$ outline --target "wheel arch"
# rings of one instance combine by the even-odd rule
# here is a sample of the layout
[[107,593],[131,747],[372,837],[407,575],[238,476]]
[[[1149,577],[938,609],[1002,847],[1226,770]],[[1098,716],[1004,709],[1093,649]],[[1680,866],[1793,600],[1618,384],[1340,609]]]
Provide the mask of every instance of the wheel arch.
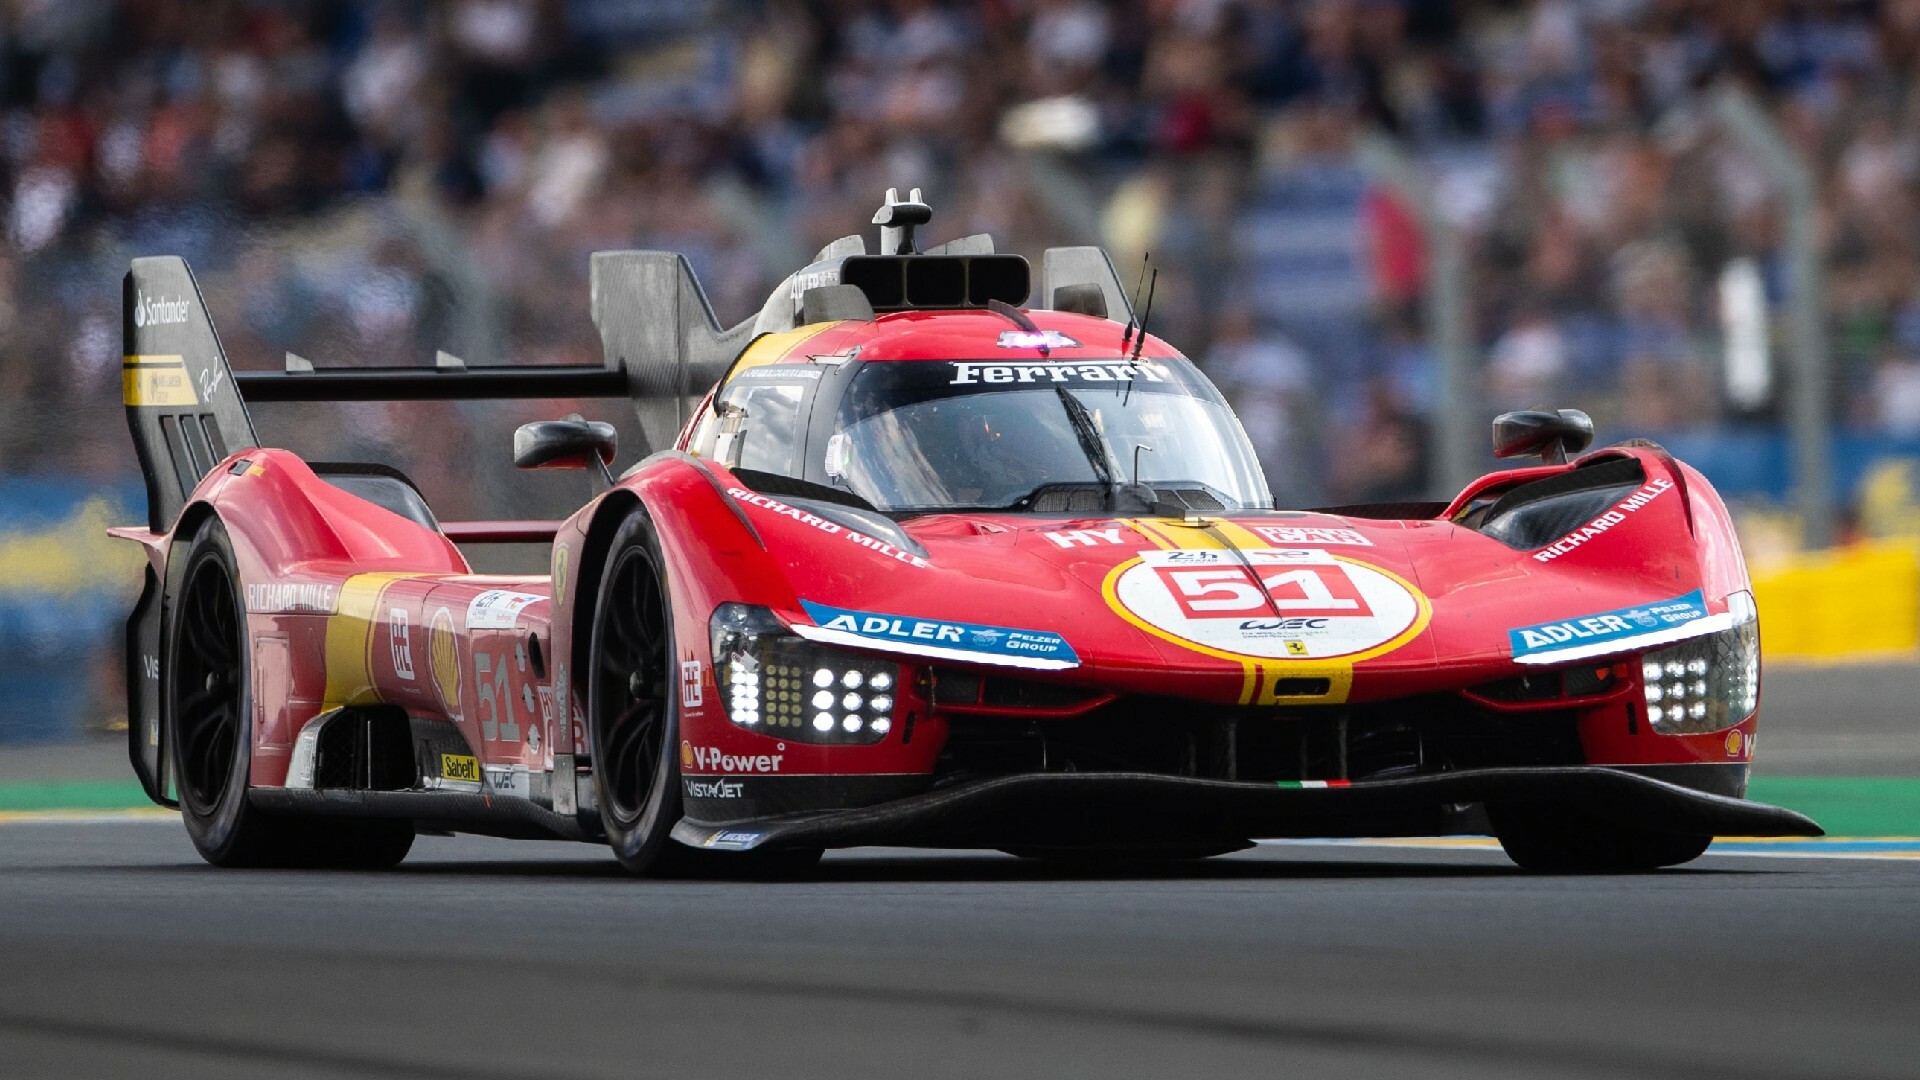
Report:
[[[585,684],[573,685],[587,669],[601,578],[613,536],[632,511],[643,506],[640,496],[628,487],[613,488],[596,506],[584,534],[573,582],[567,588],[574,598],[568,620],[570,638],[568,652],[573,678],[569,681],[568,695],[585,695]],[[575,746],[576,755],[586,748]]]

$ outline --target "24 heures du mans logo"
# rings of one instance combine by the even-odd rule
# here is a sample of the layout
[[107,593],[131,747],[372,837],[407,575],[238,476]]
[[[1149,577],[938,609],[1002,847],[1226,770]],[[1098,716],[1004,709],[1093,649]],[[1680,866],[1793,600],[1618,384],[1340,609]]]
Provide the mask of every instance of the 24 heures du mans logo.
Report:
[[188,320],[188,303],[184,298],[171,300],[161,297],[150,297],[137,290],[133,316],[136,328],[161,325],[185,324]]

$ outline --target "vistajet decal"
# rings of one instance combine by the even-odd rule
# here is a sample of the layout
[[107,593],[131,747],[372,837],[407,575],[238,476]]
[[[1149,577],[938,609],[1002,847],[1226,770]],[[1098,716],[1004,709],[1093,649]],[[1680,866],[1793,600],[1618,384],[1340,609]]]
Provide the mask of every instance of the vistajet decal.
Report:
[[1660,478],[1651,481],[1586,525],[1532,555],[1536,560],[1545,563],[1565,554],[1627,520],[1627,516],[1643,507],[1674,486],[1672,480]]
[[1617,640],[1637,637],[1704,618],[1708,615],[1702,591],[1696,590],[1688,594],[1655,603],[1633,606],[1571,619],[1519,628],[1509,631],[1512,654],[1516,658],[1578,646],[1602,645]]

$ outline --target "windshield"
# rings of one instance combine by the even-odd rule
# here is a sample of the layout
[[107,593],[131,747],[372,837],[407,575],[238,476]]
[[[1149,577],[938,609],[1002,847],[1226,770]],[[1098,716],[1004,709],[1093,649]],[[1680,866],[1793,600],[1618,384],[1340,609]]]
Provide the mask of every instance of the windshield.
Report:
[[1011,362],[870,362],[857,374],[840,407],[833,434],[824,448],[827,477],[882,510],[1017,509],[1033,504],[1036,494],[1055,485],[1080,485],[1119,498],[1128,493],[1151,504],[1157,491],[1204,491],[1217,509],[1268,508],[1271,500],[1243,431],[1218,393],[1184,359],[1134,362],[1115,361]]

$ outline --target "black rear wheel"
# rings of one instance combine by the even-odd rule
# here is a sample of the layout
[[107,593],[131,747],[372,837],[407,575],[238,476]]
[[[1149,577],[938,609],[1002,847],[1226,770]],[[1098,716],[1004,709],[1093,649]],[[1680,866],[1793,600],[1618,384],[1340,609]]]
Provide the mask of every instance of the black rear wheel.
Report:
[[1595,819],[1569,807],[1547,804],[1489,805],[1488,812],[1505,854],[1524,870],[1547,873],[1623,873],[1644,872],[1689,862],[1703,854],[1711,844],[1712,836],[1657,831]]
[[230,539],[218,519],[208,518],[195,533],[183,557],[164,626],[162,707],[170,744],[183,821],[198,852],[210,863],[224,867],[289,866],[385,867],[399,863],[409,851],[414,835],[410,821],[306,819],[272,815],[250,806],[247,796],[251,765],[252,726],[251,663],[246,621]]
[[645,511],[635,510],[615,534],[595,606],[588,679],[589,731],[596,796],[603,827],[615,856],[625,868],[637,874],[660,873],[677,845],[668,834],[681,815],[678,763],[674,748],[678,727],[677,682],[671,673],[674,650],[669,595],[657,538]]

